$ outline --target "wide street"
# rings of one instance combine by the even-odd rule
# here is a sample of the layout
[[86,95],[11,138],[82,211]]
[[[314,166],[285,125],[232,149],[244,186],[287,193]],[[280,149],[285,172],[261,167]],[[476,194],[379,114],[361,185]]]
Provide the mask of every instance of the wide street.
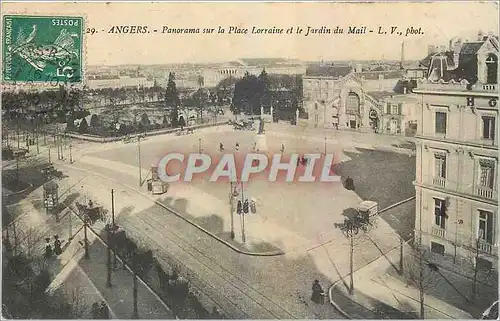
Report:
[[[243,250],[254,252],[285,251],[284,255],[261,257],[241,254],[218,240],[214,236],[231,243],[229,237],[229,207],[227,199],[228,187],[220,184],[208,185],[202,181],[191,187],[184,184],[172,184],[166,194],[155,198],[147,194],[146,186],[138,187],[137,144],[125,144],[119,142],[103,145],[93,145],[88,148],[74,149],[74,164],[63,163],[60,167],[66,175],[78,177],[85,173],[84,181],[79,183],[86,197],[92,198],[109,208],[109,190],[114,187],[116,194],[117,223],[134,235],[163,259],[176,262],[188,273],[188,277],[209,295],[218,298],[228,316],[242,318],[307,318],[311,317],[338,318],[339,314],[330,305],[316,306],[309,301],[311,281],[317,278],[324,287],[349,274],[347,239],[332,225],[343,220],[342,211],[355,206],[362,199],[353,192],[345,190],[340,184],[325,188],[320,184],[308,183],[298,186],[282,184],[277,192],[275,187],[261,182],[249,183],[244,192],[258,200],[258,213],[247,216],[245,228],[247,235],[247,244],[241,244],[240,218],[236,216],[235,228],[236,238],[232,244]],[[344,132],[336,137],[328,137],[327,150],[340,155],[339,173],[355,178],[356,192],[374,194],[368,198],[381,202],[381,208],[411,196],[400,191],[410,191],[413,177],[412,157],[370,149],[366,152],[354,149]],[[143,167],[143,180],[150,163],[163,154],[170,151],[196,152],[201,138],[201,148],[206,152],[216,151],[221,141],[228,150],[238,141],[242,150],[252,148],[254,132],[236,132],[227,126],[202,130],[190,136],[178,136],[170,135],[150,137],[141,143],[141,156]],[[355,269],[361,268],[398,244],[398,235],[384,220],[378,220],[368,238],[358,238],[354,257]],[[324,149],[324,138],[304,137],[281,130],[274,132],[272,128],[267,131],[269,150],[278,150],[283,142],[287,151],[292,148],[298,152],[318,152]],[[400,179],[397,184],[386,184],[392,179],[386,175],[400,175],[407,168],[408,181]],[[184,220],[181,216],[209,231],[210,235]],[[400,168],[400,172],[379,170],[379,164],[384,168]],[[167,210],[161,204],[173,208],[180,217]],[[375,193],[384,182],[383,193]],[[368,147],[369,139],[365,139],[363,147]],[[370,161],[384,159],[383,164]],[[413,213],[400,213],[407,217]],[[356,181],[358,176],[366,181]]]

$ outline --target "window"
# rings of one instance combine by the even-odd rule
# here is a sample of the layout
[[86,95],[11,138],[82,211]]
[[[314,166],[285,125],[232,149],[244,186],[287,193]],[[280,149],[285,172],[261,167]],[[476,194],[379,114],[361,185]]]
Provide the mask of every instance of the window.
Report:
[[398,105],[394,104],[391,106],[391,113],[394,115],[398,114]]
[[319,104],[315,103],[315,110],[318,110],[318,105]]
[[434,155],[435,169],[434,176],[437,177],[442,178],[446,178],[446,155],[441,153],[438,153]]
[[487,74],[487,83],[490,84],[494,84],[498,83],[498,59],[496,55],[494,54],[489,54],[487,60],[486,58]]
[[441,134],[446,134],[447,118],[447,114],[444,112],[436,112],[435,119],[435,132]]
[[438,243],[432,242],[431,243],[431,250],[433,253],[437,253],[443,255],[444,255],[445,249],[444,245]]
[[479,180],[479,186],[488,188],[493,189],[494,185],[495,164],[493,160],[483,159],[482,158],[479,162],[480,167]]
[[435,198],[434,201],[435,226],[436,225],[443,229],[445,229],[445,223],[446,215],[445,202],[444,200]]
[[483,128],[483,132],[482,136],[484,139],[488,139],[492,140],[494,139],[495,127],[495,117],[489,116],[483,116],[482,118]]
[[493,213],[487,211],[479,210],[479,228],[478,233],[479,239],[489,244],[493,244]]
[[390,114],[391,113],[391,109],[389,108],[391,108],[391,104],[389,103],[387,103],[386,106],[386,114]]

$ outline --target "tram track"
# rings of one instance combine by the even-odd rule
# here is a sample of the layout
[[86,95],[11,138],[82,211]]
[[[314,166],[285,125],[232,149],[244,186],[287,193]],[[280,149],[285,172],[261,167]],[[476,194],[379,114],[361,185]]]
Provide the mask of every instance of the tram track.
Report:
[[[149,219],[147,220],[141,220],[144,225],[148,226],[147,231],[140,231],[136,224],[129,219],[130,226],[133,226],[137,233],[142,236],[147,235],[148,238],[160,248],[170,257],[169,252],[163,245],[156,241],[151,235],[157,233],[159,237],[168,240],[200,264],[214,276],[218,277],[233,288],[233,296],[235,291],[252,302],[259,309],[266,311],[266,315],[255,316],[248,312],[243,311],[236,299],[225,296],[226,300],[230,301],[232,305],[238,308],[248,316],[263,318],[290,319],[297,318],[271,299],[253,287],[247,282],[215,261],[215,259],[210,257],[202,251],[198,249],[195,245],[188,241],[159,220],[150,216],[146,213],[142,213],[141,216]],[[203,281],[211,286],[215,291],[221,291],[217,287],[207,281]],[[167,235],[173,235],[185,244],[181,244]],[[168,234],[159,229],[155,226],[160,226],[164,229],[168,230]],[[271,307],[266,306],[266,302],[272,303]],[[200,279],[206,279],[198,275],[198,273],[194,272]],[[256,300],[255,296],[260,297]],[[248,293],[252,292],[253,296]],[[184,266],[186,264],[180,263]]]

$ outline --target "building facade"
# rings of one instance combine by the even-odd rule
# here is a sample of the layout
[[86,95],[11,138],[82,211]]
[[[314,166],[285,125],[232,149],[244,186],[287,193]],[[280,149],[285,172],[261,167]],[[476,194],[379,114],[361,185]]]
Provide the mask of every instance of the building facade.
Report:
[[377,131],[379,133],[391,135],[413,136],[415,134],[417,127],[417,116],[418,96],[414,94],[405,94],[403,95],[392,95],[385,97],[381,100],[381,111],[380,124]]
[[395,86],[403,73],[390,71],[372,72],[354,72],[349,69],[334,71],[328,76],[321,76],[306,75],[303,79],[303,105],[308,114],[308,127],[346,129],[362,131],[372,131],[379,126],[380,118],[382,114],[381,103],[373,97],[372,93],[387,92],[393,92]]
[[287,75],[303,75],[306,71],[306,66],[296,63],[271,64],[255,65],[247,65],[243,63],[239,64],[234,63],[221,66],[203,69],[201,73],[205,87],[214,87],[218,85],[220,81],[230,77],[236,78],[240,78],[244,76],[246,72],[252,75],[259,76],[264,68],[268,74]]
[[[434,60],[430,65],[429,80],[420,83],[414,93],[419,97],[417,141],[416,178],[415,184],[416,194],[416,211],[415,234],[436,258],[451,259],[457,264],[472,263],[481,268],[492,269],[498,268],[498,156],[498,37],[486,37],[472,43],[464,43],[460,51],[456,68],[440,68],[444,65]],[[475,259],[477,252],[480,258]]]

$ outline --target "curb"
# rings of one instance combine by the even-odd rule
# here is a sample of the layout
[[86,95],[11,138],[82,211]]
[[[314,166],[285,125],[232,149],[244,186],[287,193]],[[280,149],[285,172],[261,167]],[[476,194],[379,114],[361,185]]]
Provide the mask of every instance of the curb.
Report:
[[332,293],[333,289],[338,283],[342,281],[342,279],[339,279],[339,280],[332,284],[329,288],[328,293],[330,304],[341,314],[346,318],[349,319],[353,319],[350,315],[341,308],[340,307],[332,298]]
[[16,196],[25,192],[34,187],[33,186],[33,185],[31,184],[27,184],[30,186],[20,191],[14,192],[12,194],[6,195],[6,198],[13,197],[11,196]]
[[[233,245],[217,236],[194,222],[185,217],[181,214],[167,206],[152,198],[147,194],[146,194],[134,187],[132,187],[124,183],[120,182],[115,179],[108,177],[104,175],[95,173],[90,173],[93,175],[102,177],[102,178],[116,182],[121,185],[131,189],[134,191],[151,200],[156,204],[170,212],[198,229],[236,252],[241,254],[250,256],[267,257],[280,256],[285,255],[285,251],[257,252],[250,252],[239,249]],[[86,172],[91,172],[84,169],[72,167],[74,169]],[[61,164],[59,165],[69,166],[65,164]]]
[[[123,262],[122,258],[117,254],[115,253],[116,257],[121,263],[125,265],[126,269],[132,274],[139,280],[141,284],[143,284],[168,311],[172,311],[172,310],[161,298],[156,292],[156,291],[149,286],[138,274],[135,274],[127,262]],[[99,234],[94,228],[93,226],[88,225],[87,227],[95,236],[97,240],[101,243],[108,249],[109,247],[107,243],[103,240]],[[80,216],[77,212],[76,210],[69,206],[68,205],[68,209],[75,214],[83,223],[83,221]]]

